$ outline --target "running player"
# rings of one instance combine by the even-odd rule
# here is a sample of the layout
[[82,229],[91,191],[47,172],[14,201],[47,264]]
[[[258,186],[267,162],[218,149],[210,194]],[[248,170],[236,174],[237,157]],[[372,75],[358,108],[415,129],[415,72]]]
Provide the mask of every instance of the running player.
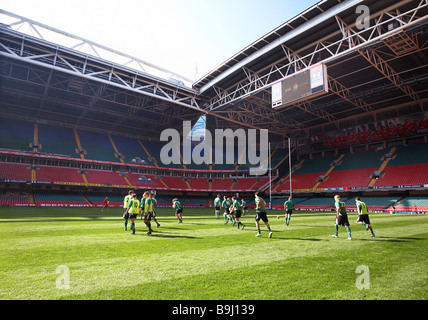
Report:
[[147,197],[145,198],[144,209],[144,223],[147,225],[148,229],[147,235],[151,235],[152,234],[151,221],[153,213],[153,207],[152,194],[146,191],[145,194],[147,194]]
[[228,211],[227,209],[228,215],[228,217],[231,222],[233,227],[236,223],[236,221],[233,211],[231,213],[231,209],[233,202],[231,197],[227,197]]
[[241,203],[237,200],[235,196],[233,196],[232,199],[232,205],[230,208],[231,215],[234,215],[237,225],[238,230],[240,227],[241,224],[242,226],[242,230],[244,229],[245,225],[242,223],[241,223],[239,219],[240,219],[242,212]]
[[134,191],[132,190],[131,189],[125,197],[124,196],[124,201],[123,205],[124,211],[123,215],[125,227],[124,229],[126,232],[128,223],[129,216],[130,215],[126,213],[127,211],[128,205],[130,201],[133,197]]
[[143,194],[143,195],[140,202],[141,206],[141,209],[139,215],[140,213],[140,220],[143,220],[143,216],[144,216],[146,212],[145,209],[145,204],[146,200],[148,197],[149,192],[147,191],[146,190]]
[[356,196],[355,198],[358,214],[359,214],[356,223],[366,227],[366,230],[370,230],[371,234],[371,238],[375,236],[372,226],[371,226],[369,217],[367,207],[365,203],[361,201],[359,196]]
[[108,211],[109,204],[109,201],[107,196],[103,201],[103,207],[101,211],[102,211],[103,213],[105,208],[108,213],[109,209]]
[[128,207],[125,214],[129,214],[129,217],[131,221],[131,234],[135,234],[135,220],[140,210],[140,203],[138,199],[137,200],[137,195],[134,193],[133,192],[132,199],[129,201],[128,206]]
[[284,207],[285,211],[285,225],[288,226],[289,226],[289,224],[293,208],[295,207],[295,205],[292,200],[292,199],[291,195],[286,202],[285,200]]
[[261,235],[260,226],[259,221],[261,220],[264,222],[268,229],[269,233],[269,238],[273,237],[272,236],[272,232],[269,225],[267,216],[265,208],[266,208],[266,204],[264,200],[264,199],[259,196],[259,192],[255,193],[256,212],[255,219],[256,223],[256,227],[258,231],[258,232],[255,237],[260,237]]
[[231,204],[227,197],[228,196],[224,196],[223,199],[223,203],[222,201],[221,207],[223,207],[225,211],[224,212],[223,217],[224,215],[224,224],[227,224],[229,220],[229,208]]
[[182,223],[182,216],[183,208],[181,204],[178,200],[178,198],[174,198],[172,208],[176,209],[176,210],[175,214],[179,221],[179,223]]
[[347,214],[345,202],[343,202],[339,201],[341,200],[340,195],[335,195],[334,197],[335,201],[336,213],[337,213],[335,221],[335,234],[331,236],[338,239],[338,231],[339,225],[344,226],[346,229],[348,233],[348,240],[351,240],[351,232]]
[[219,217],[221,206],[221,195],[219,194],[217,194],[217,196],[214,201],[215,211],[215,215],[218,220],[219,218]]

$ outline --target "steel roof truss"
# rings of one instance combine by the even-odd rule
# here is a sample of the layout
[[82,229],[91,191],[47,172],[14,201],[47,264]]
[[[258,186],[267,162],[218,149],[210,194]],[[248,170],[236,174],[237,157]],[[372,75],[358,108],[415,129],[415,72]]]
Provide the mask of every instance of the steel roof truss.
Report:
[[[249,71],[248,67],[241,69],[247,76],[241,81],[228,88],[215,88],[216,92],[221,91],[221,95],[217,95],[212,98],[207,106],[207,110],[215,110],[228,104],[265,89],[269,89],[272,83],[277,80],[279,76],[284,77],[295,71],[293,66],[299,67],[304,66],[308,67],[317,62],[317,56],[323,56],[323,62],[327,63],[347,54],[386,38],[405,29],[428,19],[428,17],[421,12],[428,7],[428,1],[422,0],[414,7],[405,12],[401,13],[397,8],[401,5],[408,3],[408,1],[402,1],[389,8],[388,11],[374,14],[370,18],[376,22],[366,29],[360,30],[356,27],[356,22],[351,25],[347,25],[339,16],[335,16],[337,23],[338,30],[323,38],[295,52],[300,55],[301,52],[307,52],[299,58],[287,51],[285,44],[281,44],[285,55],[275,63],[265,67],[257,71],[251,70],[251,77],[248,77]],[[399,21],[399,26],[392,30],[388,30],[387,25],[395,21]],[[339,34],[343,35],[337,40],[335,40]]]

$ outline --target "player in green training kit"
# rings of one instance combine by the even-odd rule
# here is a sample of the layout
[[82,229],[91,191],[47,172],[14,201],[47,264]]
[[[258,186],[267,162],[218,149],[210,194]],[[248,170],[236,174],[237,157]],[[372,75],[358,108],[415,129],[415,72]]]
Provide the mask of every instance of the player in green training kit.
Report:
[[289,226],[289,224],[293,208],[295,207],[295,205],[292,200],[292,199],[291,195],[286,202],[284,204],[284,209],[286,210],[285,217],[285,225]]
[[140,216],[140,220],[143,220],[143,217],[145,213],[145,204],[146,200],[148,197],[148,191],[145,191],[143,194],[143,195],[140,201],[141,209],[139,214]]
[[153,193],[149,192],[148,194],[148,198],[146,200],[147,209],[146,211],[148,215],[149,217],[150,215],[150,220],[153,220],[157,225],[158,228],[160,225],[157,220],[155,214],[155,210],[154,210],[156,202],[154,198],[153,197]]
[[[230,218],[230,216],[229,209],[232,203],[231,202],[230,198],[229,198],[225,196],[224,195],[224,199],[222,203],[222,206],[225,210],[223,216],[224,214],[224,224],[227,224]],[[232,222],[234,221],[232,220],[231,220]]]
[[237,200],[235,196],[233,196],[232,199],[232,205],[230,208],[230,213],[235,216],[235,218],[237,225],[238,230],[240,227],[241,224],[242,226],[242,230],[244,229],[245,225],[242,223],[241,223],[239,219],[240,219],[242,212],[241,203]]
[[152,199],[152,194],[148,192],[147,193],[147,197],[145,198],[144,209],[144,223],[147,225],[148,229],[147,235],[151,235],[153,231],[151,227],[151,221],[153,217],[153,210],[154,202]]
[[128,206],[128,207],[125,214],[129,214],[129,217],[131,221],[131,234],[135,234],[135,220],[137,217],[139,213],[140,209],[140,203],[138,199],[137,200],[137,196],[135,193],[132,195],[132,199],[129,201]]
[[345,203],[340,201],[340,195],[334,195],[336,211],[337,215],[335,221],[335,234],[331,236],[338,239],[338,231],[339,225],[344,226],[346,229],[348,233],[348,240],[351,240],[351,232],[349,224],[348,217],[346,211],[346,207]]
[[255,193],[256,212],[255,219],[256,223],[256,227],[258,231],[258,232],[255,237],[260,237],[261,235],[260,226],[259,221],[261,220],[264,222],[268,229],[269,233],[269,238],[271,238],[273,233],[272,232],[269,225],[267,215],[265,210],[266,204],[264,200],[259,196],[259,192]]
[[375,236],[372,226],[371,226],[369,217],[367,207],[365,203],[361,201],[359,196],[358,195],[355,199],[358,213],[358,217],[356,221],[357,224],[361,224],[362,226],[366,227],[366,230],[370,230],[371,234],[371,238]]
[[232,225],[233,227],[236,223],[236,221],[233,211],[231,213],[231,209],[233,202],[233,201],[231,197],[227,197],[228,205],[229,205],[228,207],[228,211],[227,209],[229,219],[232,223]]
[[219,217],[221,206],[221,197],[220,199],[221,195],[219,194],[218,194],[214,201],[215,213],[216,218],[219,219]]
[[124,201],[123,205],[124,211],[123,216],[125,228],[124,229],[126,232],[128,223],[129,216],[130,215],[126,213],[127,211],[128,205],[134,193],[133,189],[132,191],[131,189],[125,197],[124,196]]
[[174,198],[172,207],[177,210],[175,214],[179,221],[179,223],[182,223],[182,216],[183,208],[181,204],[178,200],[178,198]]

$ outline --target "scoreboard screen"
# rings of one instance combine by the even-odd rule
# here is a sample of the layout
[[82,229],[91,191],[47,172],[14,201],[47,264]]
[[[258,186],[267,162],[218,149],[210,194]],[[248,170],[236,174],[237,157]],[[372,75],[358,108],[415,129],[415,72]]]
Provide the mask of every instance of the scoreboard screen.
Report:
[[323,94],[328,92],[327,71],[326,65],[320,63],[313,66],[293,74],[280,80],[272,85],[272,108],[280,108],[306,99],[312,97]]

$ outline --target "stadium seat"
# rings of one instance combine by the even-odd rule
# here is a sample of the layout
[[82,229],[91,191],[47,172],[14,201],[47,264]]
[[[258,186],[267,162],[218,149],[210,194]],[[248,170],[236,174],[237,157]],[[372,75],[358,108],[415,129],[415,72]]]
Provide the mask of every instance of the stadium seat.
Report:
[[12,206],[29,205],[29,199],[28,195],[23,195],[19,193],[11,192],[6,192],[5,194],[1,194],[0,197],[0,206]]
[[63,127],[47,125],[43,124],[38,124],[38,140],[42,145],[41,151],[46,153],[59,154],[67,156],[74,158],[81,158],[76,152],[77,145],[73,129]]
[[28,165],[26,164],[10,163],[0,162],[0,180],[12,180],[31,181],[31,170],[30,170]]
[[[309,189],[313,188],[316,183],[317,178],[323,173],[319,172],[316,172],[318,173],[295,174],[291,175],[292,189],[295,190]],[[290,190],[290,181],[291,180],[287,179],[276,189],[277,192],[286,191]]]
[[396,212],[400,212],[415,213],[415,211],[419,213],[428,213],[428,196],[411,196],[404,199],[403,199],[395,205],[396,211]]
[[28,151],[32,150],[29,145],[33,141],[34,137],[34,123],[30,122],[13,119],[8,119],[0,117],[0,148],[9,149]]
[[80,130],[78,130],[78,135],[80,140],[81,146],[86,152],[85,158],[87,159],[104,161],[113,162],[120,162],[119,158],[115,157],[115,151],[109,139],[107,134],[103,134],[99,133]]
[[34,193],[34,200],[36,205],[45,206],[90,206],[84,199],[81,195],[66,193],[60,193],[62,194],[54,193]]
[[149,159],[149,157],[143,148],[145,144],[141,145],[138,140],[138,139],[126,137],[114,136],[112,134],[111,138],[114,142],[118,152],[124,156],[124,163],[134,163],[144,165],[149,165],[153,166],[154,165]]
[[369,168],[367,169],[344,170],[338,171],[333,171],[329,174],[327,179],[319,184],[317,188],[325,188],[356,187],[366,187],[371,180],[370,176],[371,172],[378,168]]
[[232,190],[242,191],[245,190],[255,190],[253,187],[254,185],[258,183],[258,181],[256,178],[252,177],[247,177],[249,178],[239,178],[231,187]]
[[81,183],[81,184],[85,183],[81,173],[79,173],[77,168],[60,167],[48,166],[38,166],[36,173],[36,180],[40,182],[62,182]]
[[132,186],[135,186],[143,188],[150,190],[151,189],[165,189],[167,188],[156,176],[147,174],[143,174],[129,173],[127,177],[130,182]]
[[414,185],[424,185],[428,184],[428,163],[424,163],[420,164],[414,164],[394,166],[388,166],[384,169],[385,173],[383,176],[376,180],[374,186],[391,186]]
[[126,191],[123,196],[106,194],[105,195],[95,194],[86,194],[85,196],[92,205],[97,206],[102,206],[104,200],[106,196],[108,196],[109,206],[116,207],[122,207],[123,205],[123,199],[126,194]]
[[170,189],[175,190],[185,190],[190,189],[189,187],[183,179],[182,177],[176,177],[166,176],[162,176],[162,179]]
[[212,189],[218,191],[229,191],[233,182],[234,181],[230,178],[225,178],[223,179],[217,178],[212,180]]
[[119,175],[119,173],[110,171],[94,170],[86,170],[86,175],[88,182],[89,183],[93,184],[112,185],[124,186],[128,185],[128,184],[124,178],[124,177]]
[[207,178],[203,177],[199,178],[191,178],[189,179],[189,183],[192,189],[201,190],[208,190],[209,188],[209,184]]

